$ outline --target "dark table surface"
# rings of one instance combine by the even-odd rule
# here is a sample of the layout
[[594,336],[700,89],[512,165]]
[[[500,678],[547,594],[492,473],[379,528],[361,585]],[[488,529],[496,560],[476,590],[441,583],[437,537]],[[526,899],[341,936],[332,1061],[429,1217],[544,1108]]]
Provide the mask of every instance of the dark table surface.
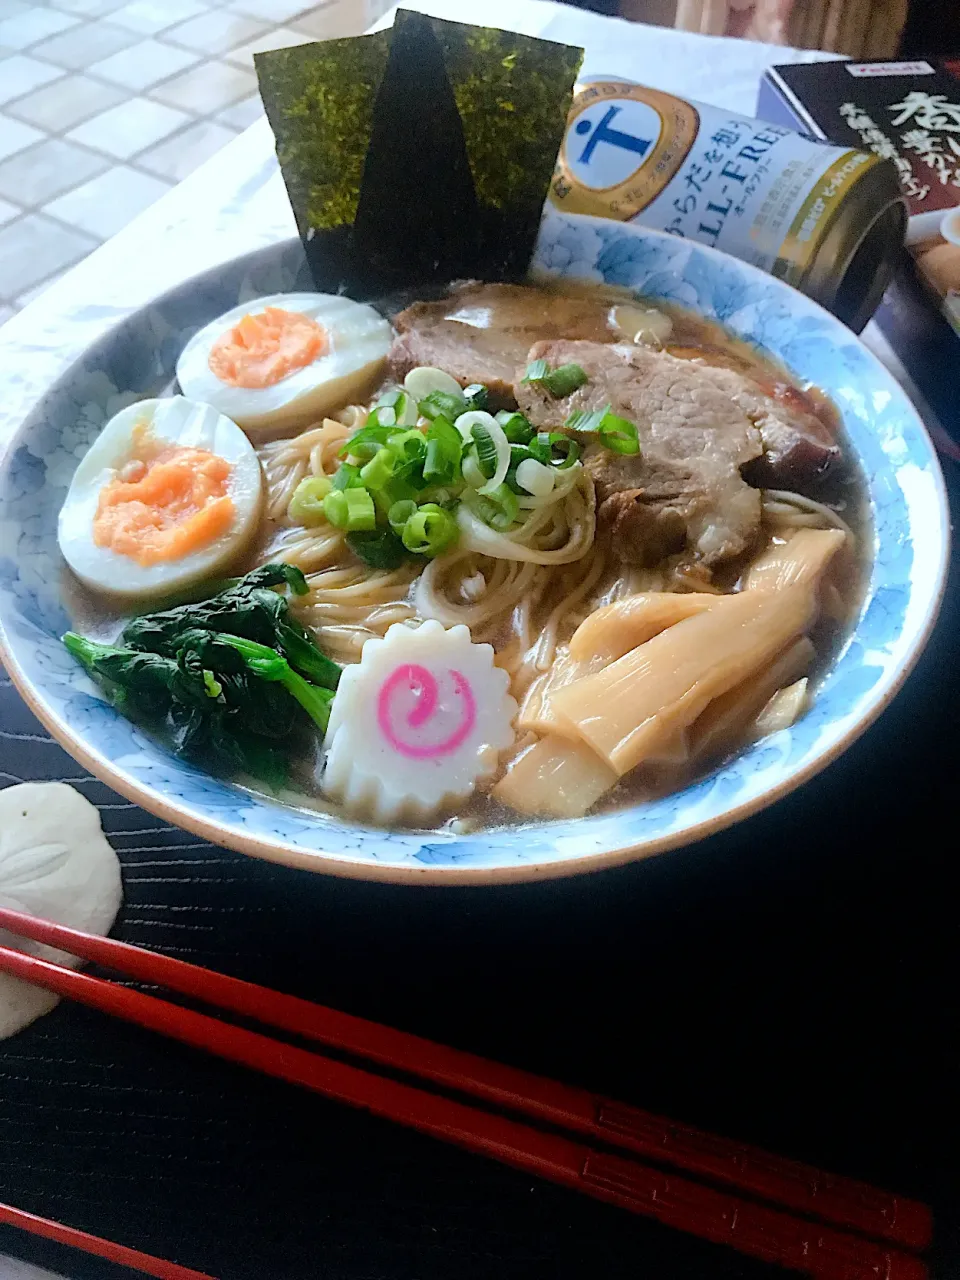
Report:
[[[907,685],[878,723],[828,771],[766,812],[701,844],[618,870],[550,883],[481,889],[401,888],[311,876],[235,855],[162,824],[87,777],[43,732],[5,681],[0,689],[0,786],[39,777],[69,780],[102,808],[104,825],[123,863],[125,897],[115,936],[547,1074],[925,1200],[935,1213],[934,1278],[960,1272],[960,1129],[957,1124],[957,837],[952,822],[960,684],[954,667],[960,591],[954,574],[934,637]],[[0,1047],[0,1199],[229,1280],[554,1280],[777,1276],[781,1272],[216,1060],[82,1008],[64,1005]],[[131,1274],[0,1227],[0,1250],[83,1280]],[[960,472],[947,477],[960,500]]]

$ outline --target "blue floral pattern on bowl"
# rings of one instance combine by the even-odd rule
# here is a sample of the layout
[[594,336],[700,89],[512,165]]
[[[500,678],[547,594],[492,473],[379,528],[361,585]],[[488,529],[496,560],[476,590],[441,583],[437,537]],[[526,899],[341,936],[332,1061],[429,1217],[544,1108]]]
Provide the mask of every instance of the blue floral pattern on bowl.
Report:
[[178,352],[198,328],[238,303],[274,292],[310,287],[299,242],[286,242],[199,277],[144,308],[100,341],[59,380],[21,428],[0,465],[0,631],[10,669],[35,709],[71,753],[125,794],[152,810],[215,841],[276,860],[335,873],[382,879],[498,880],[555,875],[598,867],[686,843],[747,815],[823,767],[883,708],[916,658],[935,616],[944,577],[948,530],[943,482],[930,441],[902,390],[868,351],[838,322],[806,298],[747,266],[699,246],[628,225],[549,214],[541,229],[533,270],[623,286],[647,297],[673,301],[720,322],[780,360],[798,379],[814,381],[834,399],[867,478],[875,540],[873,569],[857,626],[820,688],[812,709],[793,727],[767,738],[684,790],[663,799],[574,822],[535,823],[478,833],[381,831],[284,804],[213,778],[173,757],[109,707],[58,641],[68,622],[62,563],[56,543],[57,515],[76,464],[109,417],[128,402],[160,393],[171,381]]

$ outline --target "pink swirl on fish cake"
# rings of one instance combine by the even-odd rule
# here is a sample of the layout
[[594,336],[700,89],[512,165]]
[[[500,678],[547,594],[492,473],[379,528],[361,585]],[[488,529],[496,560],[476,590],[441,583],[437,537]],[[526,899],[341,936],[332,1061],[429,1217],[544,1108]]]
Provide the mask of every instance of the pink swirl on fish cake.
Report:
[[435,713],[439,699],[437,679],[429,670],[420,664],[408,663],[398,666],[381,687],[377,708],[378,724],[385,738],[396,751],[411,759],[432,759],[451,754],[466,740],[476,723],[476,703],[469,681],[458,670],[450,670],[456,692],[462,701],[462,715],[459,723],[448,737],[436,743],[422,744],[406,740],[397,734],[391,714],[391,703],[398,691],[405,688],[415,693],[415,706],[406,714],[406,727],[415,730],[428,723]]

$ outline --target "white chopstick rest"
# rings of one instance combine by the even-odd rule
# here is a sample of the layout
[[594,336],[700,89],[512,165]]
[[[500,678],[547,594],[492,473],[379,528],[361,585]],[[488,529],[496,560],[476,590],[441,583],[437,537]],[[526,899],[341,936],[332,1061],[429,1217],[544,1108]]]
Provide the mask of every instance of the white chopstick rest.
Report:
[[415,628],[402,624],[393,625],[382,639],[368,640],[360,663],[343,671],[326,736],[327,752],[322,788],[352,815],[383,824],[398,820],[424,821],[469,799],[479,781],[494,775],[501,752],[512,744],[517,705],[508,692],[509,675],[494,665],[491,645],[472,643],[468,627],[459,625],[447,630],[437,621],[428,621]]
[[[102,829],[98,810],[74,788],[61,782],[21,783],[0,791],[0,905],[99,935],[106,935],[115,919],[122,899],[120,864]],[[53,1008],[59,1000],[55,994],[0,973],[0,1039],[11,1036]],[[74,967],[81,962],[74,957],[38,944],[26,943],[21,950]]]

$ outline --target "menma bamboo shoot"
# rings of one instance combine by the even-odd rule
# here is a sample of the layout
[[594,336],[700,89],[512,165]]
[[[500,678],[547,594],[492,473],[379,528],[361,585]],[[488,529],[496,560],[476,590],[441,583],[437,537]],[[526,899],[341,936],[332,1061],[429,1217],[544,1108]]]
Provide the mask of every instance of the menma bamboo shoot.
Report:
[[785,542],[771,543],[752,564],[745,577],[744,586],[746,590],[778,591],[796,584],[817,585],[834,557],[846,541],[847,535],[840,529],[800,528]]
[[806,630],[815,614],[814,590],[801,584],[779,591],[745,591],[729,597],[722,608],[713,608],[680,622],[624,655],[600,672],[583,678],[552,695],[552,705],[620,776],[662,751],[665,743],[695,720],[714,699],[761,672],[782,649]]
[[648,592],[634,595],[597,609],[584,620],[573,634],[569,647],[571,657],[579,661],[594,659],[611,662],[678,622],[724,603],[728,597],[707,593]]
[[815,657],[814,646],[806,636],[793,642],[762,671],[714,700],[689,729],[690,758],[700,761],[716,758],[743,745],[748,741],[775,730],[757,727],[757,719],[778,692],[808,671]]
[[583,816],[618,780],[617,773],[582,741],[573,741],[549,734],[512,762],[504,776],[491,791],[492,798],[521,813],[539,817],[574,818]]

